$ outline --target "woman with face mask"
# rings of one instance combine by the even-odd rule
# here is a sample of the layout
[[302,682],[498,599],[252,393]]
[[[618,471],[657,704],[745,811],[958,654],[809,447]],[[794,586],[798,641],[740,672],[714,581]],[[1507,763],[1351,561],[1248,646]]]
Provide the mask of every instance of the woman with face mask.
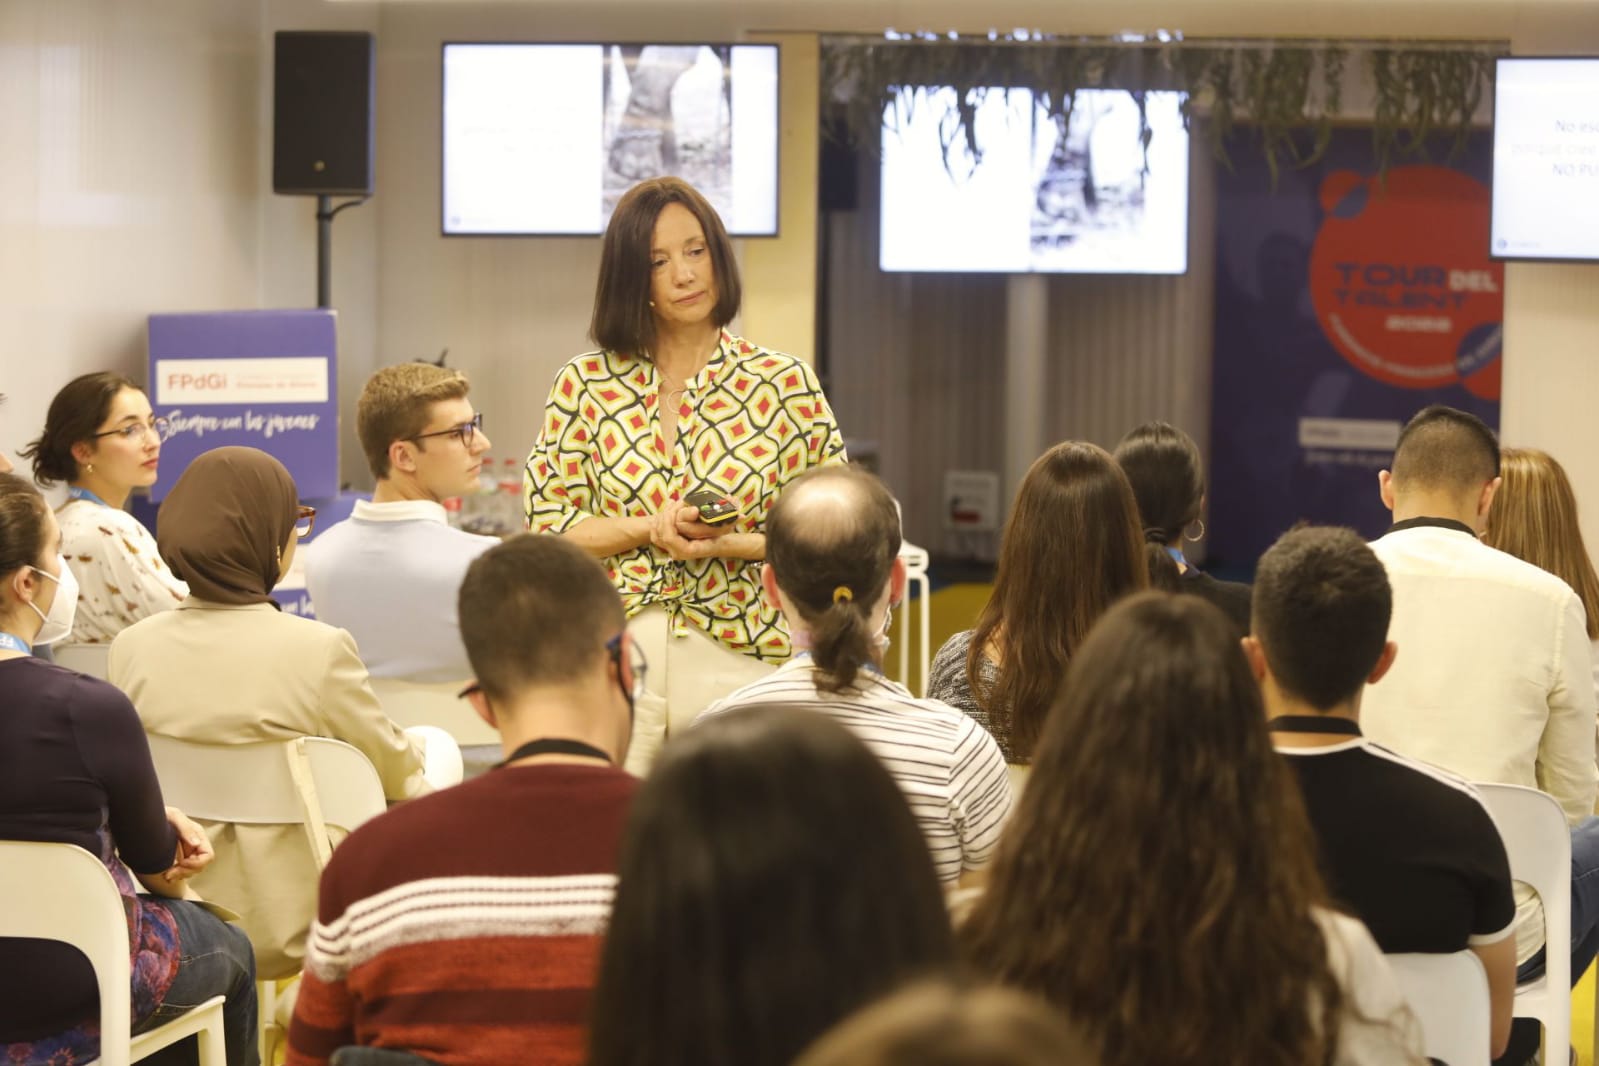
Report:
[[[6,695],[0,721],[0,839],[70,843],[102,859],[123,896],[129,931],[134,1032],[158,1026],[215,994],[226,994],[225,1023],[228,1063],[258,1063],[253,956],[246,936],[189,900],[188,879],[211,862],[212,848],[204,830],[164,802],[140,723],[128,698],[109,684],[36,659],[31,650],[70,632],[78,595],[73,573],[61,553],[61,531],[46,502],[29,482],[13,474],[0,473],[0,691]],[[97,993],[92,968],[75,949],[48,940],[0,939],[0,1063],[73,1063],[91,1060],[99,1053]],[[134,876],[149,894],[136,893]]]

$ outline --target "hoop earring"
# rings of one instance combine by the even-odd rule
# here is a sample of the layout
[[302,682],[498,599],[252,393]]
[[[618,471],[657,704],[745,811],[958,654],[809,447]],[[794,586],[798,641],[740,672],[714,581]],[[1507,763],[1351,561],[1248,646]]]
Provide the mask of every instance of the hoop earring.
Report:
[[1205,525],[1202,519],[1196,519],[1193,521],[1198,523],[1199,529],[1198,534],[1192,534],[1188,532],[1186,527],[1183,535],[1186,540],[1190,542],[1196,542],[1202,539],[1205,535]]

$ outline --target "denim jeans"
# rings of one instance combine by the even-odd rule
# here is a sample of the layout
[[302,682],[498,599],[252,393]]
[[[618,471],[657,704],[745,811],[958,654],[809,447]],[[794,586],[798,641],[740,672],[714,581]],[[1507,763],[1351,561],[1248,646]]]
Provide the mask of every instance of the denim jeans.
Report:
[[434,1066],[433,1062],[408,1052],[368,1047],[351,1046],[342,1048],[335,1052],[330,1061],[330,1066]]
[[[228,1066],[260,1066],[254,952],[243,930],[225,922],[191,901],[156,899],[151,901],[168,908],[177,923],[182,953],[178,970],[160,1006],[135,1032],[146,1031],[170,1021],[217,994],[224,994],[223,1024]],[[198,1062],[194,1038],[189,1038],[141,1061],[152,1066],[185,1066]]]

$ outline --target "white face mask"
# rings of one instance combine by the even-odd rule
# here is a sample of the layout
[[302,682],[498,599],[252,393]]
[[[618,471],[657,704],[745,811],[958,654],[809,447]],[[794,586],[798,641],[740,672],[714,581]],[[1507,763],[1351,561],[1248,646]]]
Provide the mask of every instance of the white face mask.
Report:
[[34,603],[27,604],[42,620],[42,627],[30,643],[35,646],[51,644],[60,641],[70,634],[73,626],[79,593],[78,582],[63,556],[58,556],[60,575],[53,575],[37,567],[29,567],[36,573],[57,583],[57,590],[48,613],[41,611]]

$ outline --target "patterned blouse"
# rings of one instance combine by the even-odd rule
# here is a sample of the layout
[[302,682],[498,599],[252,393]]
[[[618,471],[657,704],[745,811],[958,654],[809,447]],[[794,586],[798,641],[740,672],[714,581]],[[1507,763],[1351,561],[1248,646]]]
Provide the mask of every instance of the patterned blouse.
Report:
[[[1008,764],[1026,764],[1028,760],[1018,758],[1011,745],[1008,733],[996,728],[987,712],[983,709],[971,687],[967,664],[973,629],[956,633],[939,649],[930,666],[927,697],[947,703],[971,717],[995,738]],[[998,682],[998,667],[985,656],[979,660],[981,683],[987,691]]]
[[172,609],[188,595],[188,585],[174,576],[160,556],[155,539],[145,527],[128,512],[86,500],[70,500],[57,514],[63,538],[63,552],[81,589],[71,639],[72,643],[107,643],[126,627],[157,612]]
[[[656,408],[660,379],[652,362],[599,351],[576,357],[558,373],[547,404],[544,426],[524,468],[525,509],[533,532],[562,534],[590,516],[643,517],[656,513],[664,502],[704,487],[721,491],[739,502],[744,512],[731,527],[738,532],[759,532],[780,489],[811,467],[846,460],[839,428],[811,367],[790,356],[761,348],[725,332],[710,362],[688,382],[679,412],[674,453],[667,457]],[[788,659],[792,647],[782,615],[761,596],[760,563],[733,559],[675,560],[645,544],[605,561],[630,618],[651,604],[665,605],[679,634],[687,623],[729,648],[772,663]]]

